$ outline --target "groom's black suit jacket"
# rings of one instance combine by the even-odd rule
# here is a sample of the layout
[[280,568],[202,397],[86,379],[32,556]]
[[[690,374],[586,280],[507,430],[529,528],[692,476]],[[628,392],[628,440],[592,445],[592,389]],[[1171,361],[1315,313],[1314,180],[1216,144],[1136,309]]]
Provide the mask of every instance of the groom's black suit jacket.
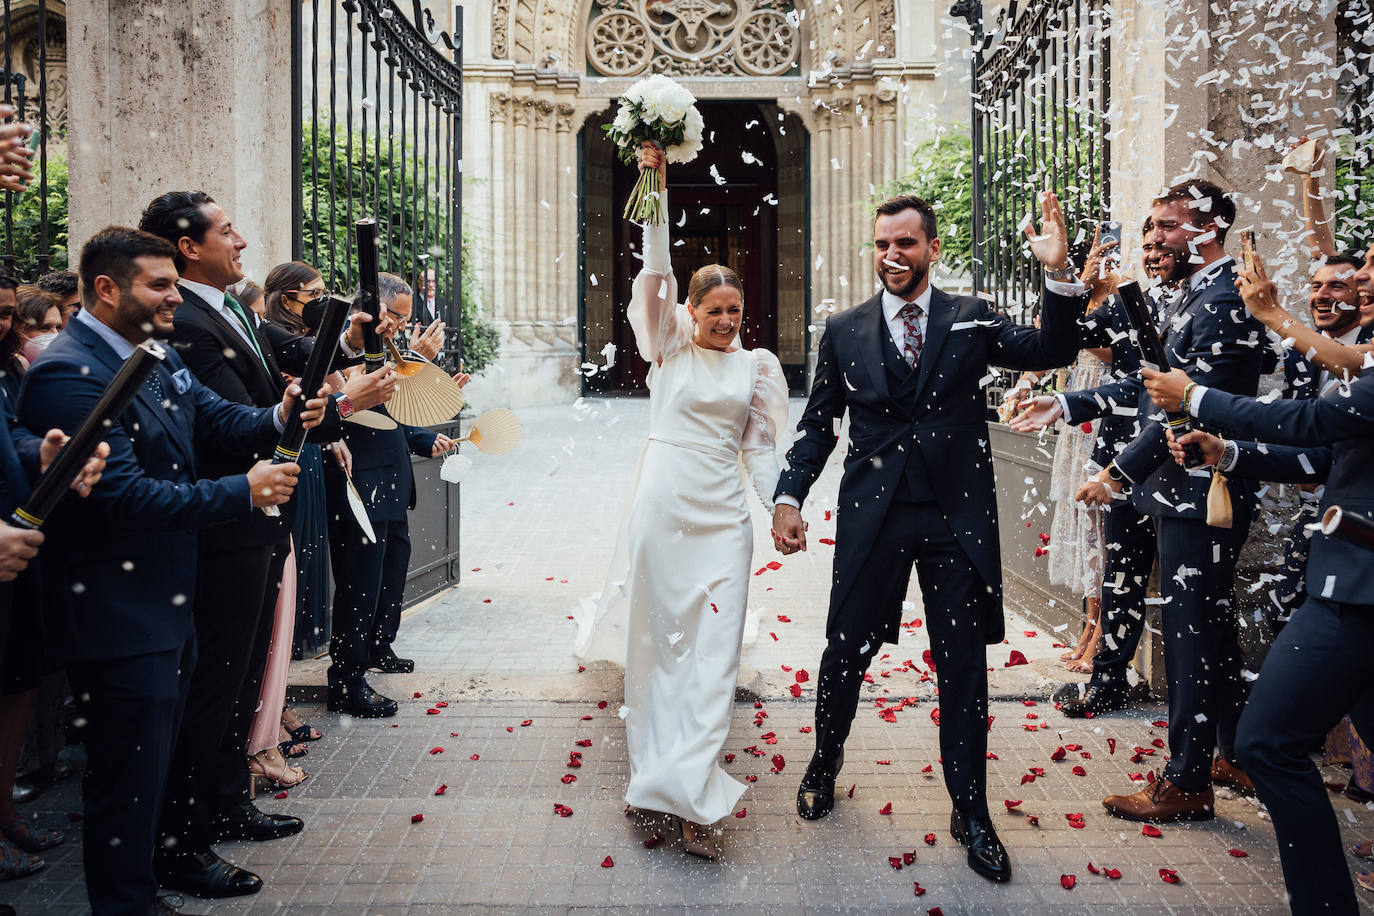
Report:
[[[836,443],[839,420],[848,410],[850,443],[840,486],[830,628],[836,627],[835,610],[857,583],[859,570],[894,498],[934,498],[971,563],[988,586],[984,608],[987,643],[1004,639],[1001,603],[1001,569],[994,475],[988,435],[985,379],[990,364],[1026,371],[1068,365],[1077,355],[1084,300],[1046,292],[1040,330],[1014,324],[977,297],[955,297],[933,288],[924,346],[912,381],[898,382],[885,355],[894,349],[883,312],[881,295],[828,319],[821,341],[811,395],[775,494],[804,500]],[[885,641],[896,642],[901,610],[899,601],[888,607],[870,605],[864,616]]]

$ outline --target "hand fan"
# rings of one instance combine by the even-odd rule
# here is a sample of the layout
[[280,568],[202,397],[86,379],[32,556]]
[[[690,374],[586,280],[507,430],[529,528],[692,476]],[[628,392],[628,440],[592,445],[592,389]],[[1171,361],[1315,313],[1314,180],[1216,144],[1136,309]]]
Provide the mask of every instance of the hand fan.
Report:
[[512,411],[506,408],[497,408],[485,412],[476,419],[470,428],[467,436],[458,442],[470,442],[480,451],[486,454],[504,454],[514,449],[521,441],[522,429],[517,417]]
[[1312,172],[1315,163],[1316,149],[1316,140],[1307,140],[1296,147],[1287,154],[1281,162],[1285,171],[1301,174],[1308,174]]
[[400,378],[396,393],[387,404],[388,413],[400,423],[410,426],[431,426],[453,419],[462,409],[465,403],[461,387],[440,368],[421,358],[404,358],[391,340],[387,340],[387,345],[391,352],[395,370]]
[[344,420],[367,428],[382,431],[394,429],[398,426],[397,421],[373,409],[356,411]]
[[353,514],[369,543],[377,543],[375,531],[367,514],[366,507],[349,474],[346,478],[346,491],[347,501]]

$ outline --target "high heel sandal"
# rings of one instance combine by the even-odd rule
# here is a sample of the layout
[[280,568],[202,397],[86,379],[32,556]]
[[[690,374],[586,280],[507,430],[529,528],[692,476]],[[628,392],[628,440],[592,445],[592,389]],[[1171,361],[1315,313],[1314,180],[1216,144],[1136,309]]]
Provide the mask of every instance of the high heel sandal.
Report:
[[[300,720],[289,707],[284,706],[281,724],[283,728],[295,743],[312,742],[323,738],[323,733],[313,726]],[[290,724],[294,719],[295,725]]]
[[291,765],[284,759],[273,761],[271,755],[273,748],[249,757],[248,767],[250,774],[250,798],[256,798],[256,785],[259,779],[264,780],[271,788],[286,789],[295,786],[306,780],[309,774],[302,770]]
[[64,834],[58,830],[36,829],[22,819],[8,824],[0,825],[0,830],[8,842],[23,851],[32,854],[54,848],[63,842]]
[[44,868],[46,864],[42,858],[36,855],[27,854],[8,842],[0,842],[0,881],[7,881],[28,876]]
[[711,828],[684,819],[680,819],[683,850],[689,854],[711,861],[716,860],[720,854],[719,850],[711,836]]

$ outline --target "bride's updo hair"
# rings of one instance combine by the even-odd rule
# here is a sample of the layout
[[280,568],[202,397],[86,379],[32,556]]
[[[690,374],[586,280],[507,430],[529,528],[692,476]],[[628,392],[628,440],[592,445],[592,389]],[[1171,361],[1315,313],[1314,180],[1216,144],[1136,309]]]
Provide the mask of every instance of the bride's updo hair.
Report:
[[691,306],[698,307],[706,294],[716,287],[729,285],[739,291],[742,298],[744,293],[742,281],[738,274],[730,268],[720,265],[713,264],[700,267],[691,277],[688,288],[688,300]]

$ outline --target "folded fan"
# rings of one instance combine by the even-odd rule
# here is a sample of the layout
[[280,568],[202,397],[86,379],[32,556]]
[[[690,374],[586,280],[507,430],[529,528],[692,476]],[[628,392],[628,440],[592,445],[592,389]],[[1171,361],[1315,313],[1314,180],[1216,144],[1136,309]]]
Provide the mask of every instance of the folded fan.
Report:
[[458,442],[469,442],[480,451],[486,454],[504,454],[514,449],[521,441],[522,429],[517,417],[512,411],[506,408],[497,408],[485,412],[475,420],[467,435]]
[[419,357],[411,358],[404,357],[389,339],[388,344],[399,380],[397,391],[387,403],[387,411],[397,422],[410,426],[431,426],[451,420],[462,410],[466,400],[458,383],[437,366]]

